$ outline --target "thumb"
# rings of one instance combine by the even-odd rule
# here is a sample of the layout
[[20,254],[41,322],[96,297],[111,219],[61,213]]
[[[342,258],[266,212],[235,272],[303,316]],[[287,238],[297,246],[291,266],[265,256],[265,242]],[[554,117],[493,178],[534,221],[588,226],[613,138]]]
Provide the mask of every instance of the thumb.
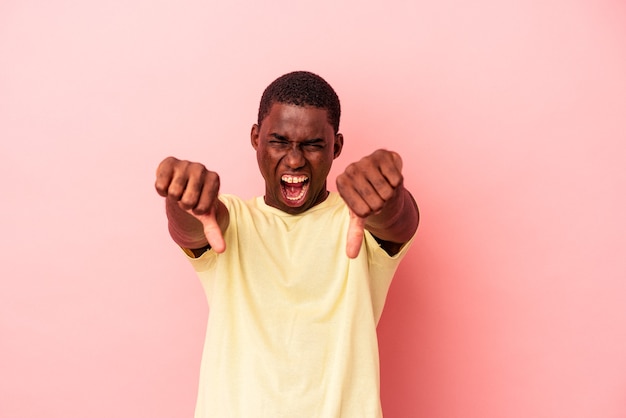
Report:
[[360,217],[353,213],[350,209],[350,221],[348,229],[347,238],[346,251],[348,258],[356,258],[359,254],[363,239],[364,235],[365,218]]
[[209,213],[201,215],[193,214],[198,220],[200,220],[203,226],[205,236],[210,246],[215,252],[220,253],[225,252],[226,246],[222,233],[221,229],[217,221],[214,207]]

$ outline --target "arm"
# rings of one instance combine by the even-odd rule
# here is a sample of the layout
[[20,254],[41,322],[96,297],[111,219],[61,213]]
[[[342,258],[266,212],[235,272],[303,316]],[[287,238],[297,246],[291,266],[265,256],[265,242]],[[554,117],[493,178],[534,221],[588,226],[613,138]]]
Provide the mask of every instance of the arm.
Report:
[[340,194],[350,209],[352,218],[348,241],[348,255],[355,258],[358,253],[362,239],[363,228],[370,231],[388,254],[395,255],[400,249],[414,234],[417,229],[419,221],[419,213],[417,205],[409,191],[403,187],[402,160],[397,153],[385,150],[378,150],[370,155],[348,166],[343,174],[337,177],[337,187]]
[[190,250],[196,258],[211,247],[217,252],[222,252],[226,249],[222,234],[228,226],[229,220],[228,210],[222,202],[217,198],[219,189],[219,176],[215,173],[208,170],[202,164],[179,160],[173,157],[168,157],[160,163],[157,170],[155,187],[158,193],[165,198],[169,232],[173,240],[180,246]]

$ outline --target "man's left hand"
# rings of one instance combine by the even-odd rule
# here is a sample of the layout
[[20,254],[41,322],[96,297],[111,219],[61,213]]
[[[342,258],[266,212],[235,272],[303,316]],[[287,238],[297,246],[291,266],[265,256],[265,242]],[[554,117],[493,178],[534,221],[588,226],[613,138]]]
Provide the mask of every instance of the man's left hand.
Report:
[[396,191],[403,183],[401,156],[395,152],[380,149],[356,162],[350,164],[342,174],[338,176],[336,182],[338,191],[351,211],[351,217],[346,250],[349,257],[354,258],[358,255],[361,245],[366,221],[368,217],[381,213],[389,202],[396,198]]

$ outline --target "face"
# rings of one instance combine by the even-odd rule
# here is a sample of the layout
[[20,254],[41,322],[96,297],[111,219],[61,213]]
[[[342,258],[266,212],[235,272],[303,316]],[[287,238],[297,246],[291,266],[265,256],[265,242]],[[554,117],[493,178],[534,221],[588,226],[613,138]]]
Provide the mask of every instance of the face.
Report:
[[328,195],[326,180],[334,159],[339,156],[343,145],[343,138],[341,134],[335,134],[332,126],[328,121],[327,110],[308,106],[303,107],[289,104],[274,103],[269,113],[261,122],[261,126],[253,125],[251,133],[251,143],[256,151],[259,167],[265,182],[265,203],[290,214],[301,213],[325,200]]

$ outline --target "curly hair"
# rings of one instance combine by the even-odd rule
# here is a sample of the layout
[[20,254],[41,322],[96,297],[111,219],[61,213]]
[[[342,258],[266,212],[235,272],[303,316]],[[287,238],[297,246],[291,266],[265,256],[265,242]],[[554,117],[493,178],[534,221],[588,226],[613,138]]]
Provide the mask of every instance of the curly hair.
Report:
[[311,106],[327,110],[329,123],[333,126],[335,134],[339,129],[339,123],[341,110],[338,96],[331,86],[321,77],[313,73],[305,71],[295,71],[281,76],[271,83],[265,90],[262,95],[259,107],[258,118],[258,125],[260,126],[263,119],[269,114],[271,107],[274,103],[279,103],[290,104],[300,106]]

